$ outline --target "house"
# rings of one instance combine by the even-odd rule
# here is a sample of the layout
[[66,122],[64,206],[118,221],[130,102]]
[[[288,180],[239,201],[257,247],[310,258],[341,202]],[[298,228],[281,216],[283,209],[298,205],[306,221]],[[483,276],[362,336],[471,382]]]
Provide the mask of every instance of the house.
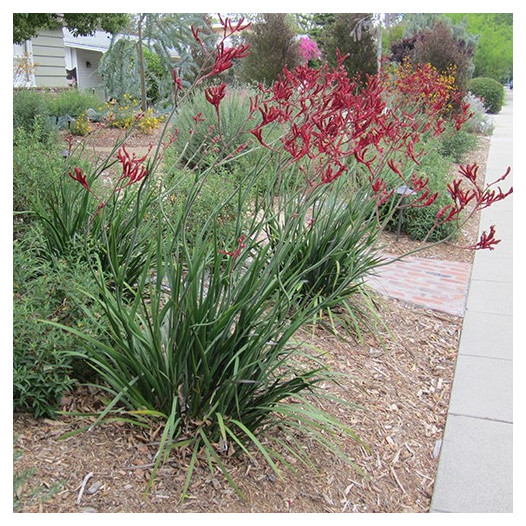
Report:
[[13,86],[18,87],[31,87],[64,88],[74,85],[81,90],[92,90],[104,96],[104,86],[98,71],[98,66],[103,54],[110,46],[112,35],[102,31],[96,31],[94,35],[88,36],[75,36],[66,28],[50,30],[43,30],[35,37],[21,44],[13,44],[14,68]]
[[77,86],[80,90],[92,90],[104,97],[104,85],[98,70],[100,61],[104,53],[110,46],[112,39],[112,35],[103,31],[96,31],[93,35],[85,36],[74,36],[67,28],[63,29],[65,52],[65,66],[69,76],[74,78]]
[[[93,35],[83,36],[75,36],[66,27],[50,30],[43,30],[35,37],[21,44],[13,44],[14,69],[13,82],[14,87],[63,88],[74,85],[80,90],[92,90],[105,99],[105,87],[99,72],[99,64],[103,55],[109,48],[112,41],[112,35],[103,31],[96,31]],[[179,58],[175,49],[170,49],[172,59],[176,62]],[[222,26],[216,25],[213,30],[219,34],[222,30]],[[116,35],[116,39],[123,38],[123,35]]]
[[68,87],[65,68],[65,53],[64,38],[61,30],[44,30],[37,36],[21,44],[13,44],[14,66],[14,72],[13,83],[15,87],[42,87],[63,88]]

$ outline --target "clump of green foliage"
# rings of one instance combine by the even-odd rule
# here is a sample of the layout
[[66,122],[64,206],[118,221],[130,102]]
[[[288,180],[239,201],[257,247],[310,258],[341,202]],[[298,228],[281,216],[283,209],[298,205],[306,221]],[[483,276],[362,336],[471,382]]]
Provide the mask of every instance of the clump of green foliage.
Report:
[[13,91],[13,130],[21,129],[28,133],[32,134],[33,140],[42,141],[46,141],[53,132],[54,129],[50,119],[50,112],[49,107],[51,95],[30,90],[17,90]]
[[103,103],[98,95],[88,91],[80,91],[73,88],[71,89],[63,90],[55,95],[49,97],[48,103],[49,113],[58,118],[68,115],[73,118],[77,118],[83,115],[86,110],[91,108],[96,111],[103,111]]
[[87,288],[93,287],[89,271],[84,262],[73,257],[51,261],[42,257],[45,247],[38,228],[33,227],[19,240],[14,242],[13,253],[13,408],[18,411],[25,411],[37,416],[54,416],[62,396],[74,387],[75,378],[86,377],[88,370],[80,361],[72,359],[70,355],[78,345],[75,338],[58,328],[45,324],[42,320],[59,322],[90,332],[90,323],[85,319],[82,308],[75,298],[76,287]]
[[246,35],[247,42],[251,45],[250,55],[243,62],[240,73],[241,79],[245,82],[261,82],[268,85],[276,80],[286,66],[291,69],[300,64],[300,57],[298,44],[294,39],[295,33],[293,28],[291,15],[284,13],[267,13],[258,15],[251,28],[251,32]]
[[[434,227],[438,211],[450,202],[450,198],[447,192],[448,173],[452,160],[439,152],[440,141],[435,141],[435,148],[423,158],[418,168],[420,174],[429,179],[429,187],[430,193],[439,192],[438,198],[433,204],[425,207],[408,207],[397,213],[390,219],[386,226],[388,230],[394,231],[398,229],[400,217],[400,232],[407,235],[412,239],[420,241],[425,240],[431,242],[436,242],[452,237],[456,229],[456,225],[450,222]],[[391,199],[383,208],[383,214],[387,215],[394,202],[398,202],[401,196],[395,193]],[[410,196],[405,198],[407,203],[414,199]],[[427,235],[432,230],[431,235]]]
[[66,119],[66,117],[74,119],[82,117],[88,109],[92,109],[96,112],[104,112],[103,104],[99,97],[93,93],[80,91],[73,89],[62,90],[57,93],[22,89],[16,89],[13,94],[13,130],[22,129],[32,134],[33,139],[43,143],[53,139],[53,135],[57,130],[71,125]]
[[474,95],[481,99],[483,102],[487,112],[491,114],[496,114],[500,112],[502,108],[504,100],[504,87],[497,81],[491,78],[479,77],[471,80],[468,85],[468,90]]

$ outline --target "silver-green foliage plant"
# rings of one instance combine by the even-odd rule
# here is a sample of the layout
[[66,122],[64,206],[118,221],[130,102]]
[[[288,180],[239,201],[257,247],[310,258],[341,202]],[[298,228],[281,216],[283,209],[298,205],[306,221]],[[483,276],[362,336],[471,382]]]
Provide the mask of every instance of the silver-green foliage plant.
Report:
[[[121,100],[126,93],[140,100],[141,96],[141,51],[144,70],[145,93],[155,91],[155,100],[149,102],[169,101],[173,103],[173,94],[171,72],[176,62],[180,73],[185,79],[186,83],[190,82],[196,74],[198,67],[191,53],[190,41],[192,40],[191,26],[202,27],[206,24],[201,15],[189,13],[146,13],[135,16],[133,33],[121,33],[113,36],[108,50],[104,54],[98,67],[104,82],[108,96]],[[147,54],[151,54],[153,58],[149,60]]]
[[228,94],[221,103],[218,116],[214,107],[207,103],[204,90],[200,90],[180,104],[174,116],[173,123],[174,128],[180,133],[189,136],[187,142],[177,141],[172,146],[173,153],[170,158],[176,157],[178,163],[190,168],[201,167],[222,161],[231,153],[248,141],[247,126],[247,118],[249,114],[251,92],[245,88],[240,87],[230,89]]
[[465,123],[465,129],[470,132],[487,136],[491,135],[494,127],[493,118],[490,114],[486,113],[483,100],[471,93],[468,93],[464,99],[465,103],[469,104],[470,111],[472,114],[471,118]]

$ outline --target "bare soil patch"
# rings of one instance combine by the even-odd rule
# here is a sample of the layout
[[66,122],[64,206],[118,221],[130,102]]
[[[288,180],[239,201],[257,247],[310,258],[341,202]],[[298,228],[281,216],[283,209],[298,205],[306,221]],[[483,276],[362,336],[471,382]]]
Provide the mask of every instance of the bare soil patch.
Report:
[[[14,414],[14,449],[22,455],[14,463],[14,474],[33,472],[19,491],[16,511],[56,513],[97,512],[109,513],[240,512],[262,513],[271,512],[372,512],[389,513],[429,511],[441,442],[444,430],[462,323],[461,318],[410,305],[393,299],[378,297],[380,315],[386,326],[380,329],[381,340],[367,335],[362,342],[346,342],[320,329],[302,334],[304,341],[325,351],[328,365],[342,375],[339,386],[326,386],[329,392],[361,407],[353,410],[326,403],[324,409],[346,422],[367,446],[352,441],[344,444],[344,449],[361,472],[315,444],[307,441],[302,444],[317,469],[306,469],[284,452],[285,457],[298,468],[295,474],[283,467],[281,479],[277,478],[261,458],[231,457],[225,462],[246,498],[241,500],[218,471],[211,475],[204,459],[199,461],[186,502],[180,508],[178,500],[189,458],[173,458],[161,468],[150,494],[144,495],[155,453],[159,429],[146,431],[119,423],[106,424],[64,440],[57,440],[63,433],[86,425],[86,421],[62,415],[55,420],[33,418],[23,414]],[[100,394],[80,387],[64,404],[64,408],[87,412],[100,408]],[[420,257],[471,262],[472,253],[452,246],[442,245],[421,253]],[[404,238],[397,243],[394,235],[385,233],[385,244],[390,255],[417,248],[418,244]],[[481,138],[480,146],[465,162],[477,160],[484,174],[490,139]],[[470,245],[477,238],[478,222],[476,217],[462,235]],[[89,473],[93,473],[78,504],[77,499],[84,479]],[[151,137],[145,135],[138,147],[148,147]],[[111,147],[115,137],[106,136]]]

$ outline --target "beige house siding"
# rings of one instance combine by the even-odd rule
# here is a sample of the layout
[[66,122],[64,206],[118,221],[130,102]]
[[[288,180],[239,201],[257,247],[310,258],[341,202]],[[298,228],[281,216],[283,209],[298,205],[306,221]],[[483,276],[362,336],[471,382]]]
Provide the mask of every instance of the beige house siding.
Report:
[[67,87],[66,73],[65,68],[65,51],[62,29],[43,31],[36,37],[32,41],[32,48],[33,60],[37,65],[35,73],[35,81],[37,87]]

